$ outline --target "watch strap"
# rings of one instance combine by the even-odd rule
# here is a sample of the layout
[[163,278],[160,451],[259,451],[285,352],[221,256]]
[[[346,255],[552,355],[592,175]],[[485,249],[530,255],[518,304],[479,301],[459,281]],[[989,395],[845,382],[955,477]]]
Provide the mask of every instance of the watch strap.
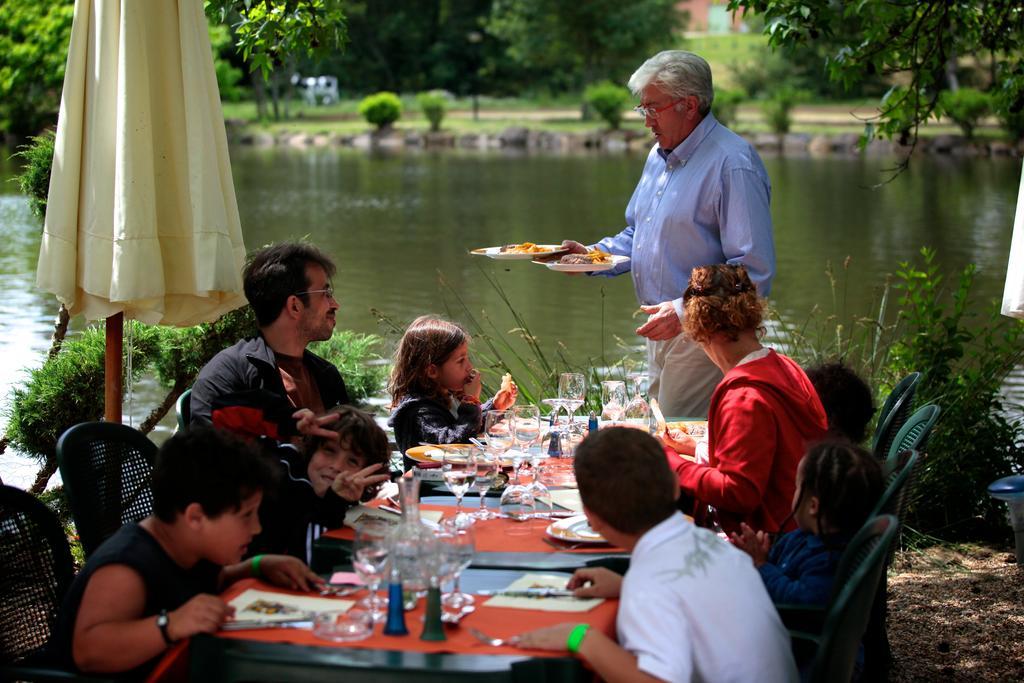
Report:
[[168,614],[166,609],[161,609],[157,617],[157,625],[166,644],[169,645],[173,645],[175,641],[170,637],[168,628],[169,620]]

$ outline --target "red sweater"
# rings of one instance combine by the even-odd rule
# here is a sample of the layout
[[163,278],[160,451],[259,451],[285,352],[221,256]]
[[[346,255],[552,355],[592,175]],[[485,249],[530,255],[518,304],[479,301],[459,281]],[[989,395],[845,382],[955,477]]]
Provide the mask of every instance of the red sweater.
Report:
[[726,532],[738,531],[740,522],[745,522],[754,529],[774,533],[795,528],[793,521],[780,528],[791,511],[798,464],[809,444],[824,437],[827,429],[827,418],[816,392],[803,370],[794,361],[771,350],[765,357],[739,365],[726,374],[712,395],[709,413],[709,467],[670,454],[670,464],[678,475],[681,488],[698,499],[698,511],[707,503],[717,508],[721,525]]

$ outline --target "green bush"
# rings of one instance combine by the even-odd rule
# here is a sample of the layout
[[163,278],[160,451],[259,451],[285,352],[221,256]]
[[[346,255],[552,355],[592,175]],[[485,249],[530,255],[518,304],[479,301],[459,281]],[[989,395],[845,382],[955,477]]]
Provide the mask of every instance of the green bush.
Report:
[[623,113],[632,99],[627,88],[605,81],[587,87],[584,93],[584,99],[587,105],[593,108],[612,130],[617,130],[621,122]]
[[22,158],[24,162],[24,169],[17,179],[21,192],[27,196],[32,213],[41,218],[45,216],[54,150],[55,140],[55,132],[51,130],[30,139],[31,143],[22,147],[16,155]]
[[761,103],[762,112],[771,131],[780,135],[788,133],[792,123],[791,113],[793,108],[802,98],[801,93],[787,86],[783,86],[775,90],[770,97]]
[[384,360],[376,351],[382,341],[379,336],[371,334],[361,334],[346,330],[339,330],[328,340],[310,345],[310,350],[325,358],[336,366],[343,377],[350,397],[354,401],[360,401],[378,394],[383,387],[388,370]]
[[993,97],[993,108],[1000,121],[1001,126],[1010,136],[1014,142],[1024,139],[1024,110],[1011,94],[1000,91]]
[[225,314],[213,322],[185,328],[159,327],[155,328],[160,336],[160,353],[155,362],[157,375],[161,383],[167,386],[179,384],[186,386],[192,383],[200,370],[218,352],[234,344],[239,340],[257,334],[258,330],[254,314],[250,306],[244,306]]
[[417,102],[422,112],[429,122],[431,131],[435,132],[439,131],[447,109],[447,103],[443,94],[433,92],[424,92],[417,95]]
[[[61,352],[38,368],[30,371],[28,381],[13,390],[7,433],[12,445],[22,452],[44,460],[54,455],[57,439],[68,428],[80,422],[99,420],[104,414],[104,367],[105,333],[102,327],[90,326],[79,337],[65,339]],[[125,327],[131,326],[130,344],[127,337],[124,346],[125,360],[131,347],[133,380],[137,380],[152,364],[159,352],[159,335],[155,329],[130,320]]]
[[712,108],[712,112],[717,120],[723,125],[729,127],[733,127],[737,120],[738,107],[745,98],[743,91],[731,90],[721,90],[715,92]]
[[369,123],[375,125],[378,129],[382,129],[392,124],[400,118],[402,111],[402,102],[396,94],[389,92],[381,92],[368,96],[361,101],[358,108],[359,114],[365,118]]
[[945,91],[940,94],[939,106],[944,114],[954,121],[968,139],[973,139],[974,130],[982,118],[989,114],[992,108],[991,98],[988,94],[971,88],[962,88],[956,91]]

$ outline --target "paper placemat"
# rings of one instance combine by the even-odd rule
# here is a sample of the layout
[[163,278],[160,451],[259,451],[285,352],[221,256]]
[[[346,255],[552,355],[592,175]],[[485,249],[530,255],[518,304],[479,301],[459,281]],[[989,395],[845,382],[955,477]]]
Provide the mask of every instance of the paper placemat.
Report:
[[552,501],[557,505],[576,513],[583,513],[583,505],[578,490],[570,489],[556,489],[550,491]]
[[281,621],[290,621],[307,616],[311,613],[334,611],[346,611],[356,603],[350,600],[303,596],[252,589],[247,589],[228,603],[235,608],[234,621],[269,623]]
[[[401,515],[395,513],[364,505],[358,505],[346,511],[344,525],[353,528],[361,521],[368,519],[379,519],[396,526],[401,521]],[[444,515],[444,511],[433,511],[420,509],[420,518],[433,524],[437,524]]]
[[[600,605],[605,600],[600,598],[585,599],[553,597],[513,597],[500,595],[492,597],[483,604],[487,607],[491,607],[560,612],[586,612]],[[534,588],[565,588],[567,579],[566,575],[536,574],[526,574],[505,588],[510,591]]]

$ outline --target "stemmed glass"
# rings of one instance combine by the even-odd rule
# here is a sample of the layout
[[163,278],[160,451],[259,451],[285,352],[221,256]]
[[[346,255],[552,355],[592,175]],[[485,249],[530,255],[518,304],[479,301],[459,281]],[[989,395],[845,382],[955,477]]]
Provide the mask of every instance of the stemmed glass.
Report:
[[563,402],[569,414],[569,424],[572,424],[576,410],[584,403],[586,388],[585,378],[583,374],[579,373],[563,373],[559,376],[558,395]]
[[445,450],[443,455],[442,474],[445,483],[448,489],[456,498],[456,519],[466,518],[462,510],[462,501],[465,494],[474,484],[477,473],[477,464],[476,455],[474,451],[456,453]]
[[518,452],[513,455],[514,484],[519,484],[519,471],[523,461],[529,454],[534,445],[539,442],[541,434],[541,425],[539,408],[534,405],[520,405],[513,408],[513,433]]
[[497,515],[487,510],[485,502],[486,493],[491,487],[501,467],[500,458],[489,453],[479,452],[476,458],[476,478],[473,486],[480,493],[480,502],[478,510],[470,515],[473,519],[480,520],[494,519]]
[[475,541],[472,527],[456,519],[444,519],[437,537],[445,557],[446,574],[454,583],[452,592],[443,596],[442,605],[458,611],[474,602],[473,596],[462,592],[460,588],[460,575],[472,562],[475,552]]
[[624,413],[626,402],[626,389],[624,381],[611,380],[601,382],[602,394],[602,419],[614,423],[622,419]]
[[390,555],[390,537],[392,528],[387,522],[377,519],[371,519],[361,522],[356,529],[353,551],[353,566],[361,581],[366,584],[370,592],[360,603],[372,616],[374,623],[384,621],[388,599],[377,594],[383,579]]
[[629,376],[634,384],[634,395],[626,406],[623,415],[625,421],[629,424],[640,427],[645,430],[649,429],[650,416],[651,412],[648,403],[643,397],[643,391],[644,385],[648,378],[647,374],[641,373],[634,373]]

